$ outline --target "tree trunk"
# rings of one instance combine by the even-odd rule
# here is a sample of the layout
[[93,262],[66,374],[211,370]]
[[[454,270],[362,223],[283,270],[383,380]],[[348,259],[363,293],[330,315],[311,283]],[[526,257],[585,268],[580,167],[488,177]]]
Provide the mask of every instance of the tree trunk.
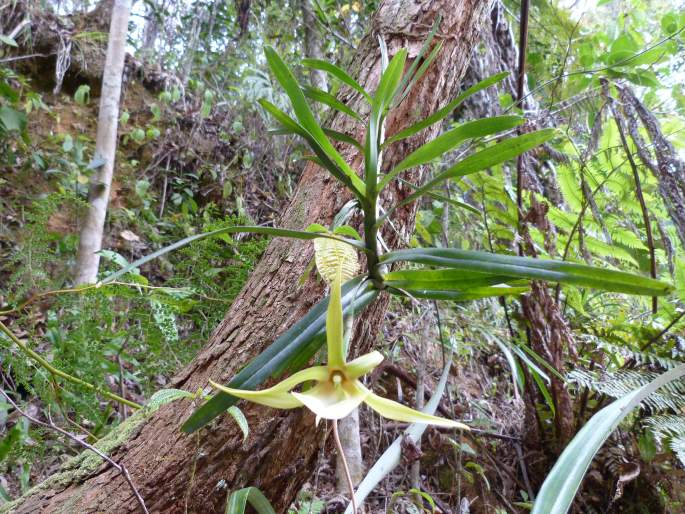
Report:
[[[224,416],[191,436],[181,433],[179,427],[197,406],[183,400],[165,405],[130,434],[125,443],[111,452],[112,457],[125,465],[152,513],[223,513],[227,492],[247,485],[259,487],[273,503],[277,512],[284,512],[312,471],[326,424],[315,427],[314,416],[306,410],[278,411],[243,402],[240,406],[250,423],[250,438],[243,444],[241,431],[230,417]],[[208,378],[225,383],[322,297],[324,287],[311,277],[301,286],[297,284],[314,252],[310,242],[277,239],[271,242],[245,287],[196,359],[176,376],[171,385],[190,391],[208,387]],[[415,120],[433,112],[454,96],[490,2],[486,0],[385,0],[372,20],[372,30],[362,41],[350,68],[363,86],[373,91],[379,78],[380,54],[376,35],[384,37],[391,55],[403,47],[415,58],[437,14],[443,17],[439,36],[445,43],[436,61],[400,107],[388,118],[387,135],[392,135]],[[73,483],[54,480],[33,490],[14,511],[18,513],[55,512],[138,512],[139,508],[122,476],[106,465]],[[313,163],[307,164],[294,197],[283,217],[283,226],[301,229],[313,222],[328,223],[350,197],[337,183]],[[356,319],[356,353],[366,350],[374,343],[389,300],[384,295]],[[393,220],[394,229],[383,234],[390,248],[406,243],[413,228],[416,207],[399,208]],[[386,170],[441,130],[435,125],[412,138],[391,146],[383,155]],[[363,139],[363,130],[347,117],[336,115],[329,126]],[[340,150],[355,169],[361,168],[362,156],[351,146]],[[391,205],[409,194],[405,188],[391,189],[382,204]],[[346,89],[340,98],[354,108],[362,109],[361,96]],[[409,180],[421,180],[422,169],[406,175]]]
[[[310,58],[323,59],[323,42],[322,37],[317,27],[317,19],[315,14],[312,9],[311,0],[300,0],[300,4],[302,15],[304,38],[304,43],[305,57]],[[313,86],[322,90],[327,90],[327,78],[325,73],[320,70],[312,69],[310,72],[311,81]]]
[[100,257],[97,253],[101,248],[105,221],[115,160],[122,76],[124,65],[129,15],[131,7],[131,0],[116,0],[113,5],[106,58],[103,74],[96,142],[95,157],[103,159],[105,163],[92,175],[89,196],[89,209],[81,231],[75,271],[75,284],[95,283],[97,276]]

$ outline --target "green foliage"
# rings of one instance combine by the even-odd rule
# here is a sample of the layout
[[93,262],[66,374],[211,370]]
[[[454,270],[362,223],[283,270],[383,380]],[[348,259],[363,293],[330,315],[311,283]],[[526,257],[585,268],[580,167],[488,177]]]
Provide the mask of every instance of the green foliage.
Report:
[[681,365],[657,377],[644,386],[630,392],[595,414],[568,445],[545,480],[533,506],[533,514],[565,514],[569,509],[582,480],[594,456],[620,422],[638,405],[661,387],[668,387],[672,381],[685,375],[685,365]]

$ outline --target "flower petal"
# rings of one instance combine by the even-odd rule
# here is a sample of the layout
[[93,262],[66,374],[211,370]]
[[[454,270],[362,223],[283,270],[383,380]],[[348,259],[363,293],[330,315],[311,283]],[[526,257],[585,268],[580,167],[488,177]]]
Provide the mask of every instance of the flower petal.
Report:
[[345,368],[345,372],[348,378],[352,380],[356,379],[368,373],[378,366],[384,359],[383,355],[377,351],[373,351],[357,358],[346,364]]
[[340,419],[346,416],[362,403],[369,391],[358,388],[355,381],[341,384],[337,386],[329,382],[322,382],[313,388],[303,393],[292,392],[292,394],[308,408],[315,413],[318,417],[326,419]]
[[341,368],[345,365],[344,348],[344,332],[343,313],[341,297],[341,267],[338,267],[337,276],[331,285],[330,295],[326,321],[326,329],[328,360],[328,364],[329,368]]
[[384,417],[398,421],[428,424],[450,428],[455,428],[469,430],[469,427],[461,423],[451,420],[423,413],[396,402],[377,395],[369,391],[364,402]]
[[317,366],[304,369],[296,373],[270,388],[264,390],[258,391],[235,389],[218,384],[210,380],[210,384],[214,387],[230,395],[263,405],[283,409],[289,409],[302,406],[301,402],[289,392],[294,387],[303,382],[311,380],[320,381],[328,379],[328,369],[324,366]]

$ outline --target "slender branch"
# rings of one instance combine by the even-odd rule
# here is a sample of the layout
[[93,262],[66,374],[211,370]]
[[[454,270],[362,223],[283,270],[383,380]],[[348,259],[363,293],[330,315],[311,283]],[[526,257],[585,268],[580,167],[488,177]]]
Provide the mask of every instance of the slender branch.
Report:
[[0,332],[4,333],[10,340],[16,344],[23,353],[36,362],[54,376],[60,377],[74,384],[84,387],[100,394],[110,399],[128,406],[134,409],[142,409],[141,405],[122,397],[108,391],[69,374],[53,366],[44,358],[39,354],[30,348],[23,342],[0,320]]
[[[154,286],[143,284],[116,281],[112,281],[101,284],[93,284],[71,288],[59,289],[36,293],[19,305],[8,310],[0,311],[0,315],[8,315],[23,310],[29,305],[42,298],[63,294],[80,293],[92,289],[104,288],[110,286],[124,286],[134,288],[152,290],[169,290],[174,288],[163,286]],[[211,297],[197,292],[193,292],[194,295],[209,301],[222,302],[226,302],[226,300]]]
[[[652,232],[648,208],[647,208],[643,193],[638,169],[627,141],[622,121],[612,99],[612,110],[615,122],[617,126],[621,142],[632,170],[636,189],[636,193],[642,212],[650,258],[650,274],[653,279],[657,279],[657,267],[654,242]],[[652,299],[652,313],[656,314],[658,306],[656,295]]]
[[354,491],[354,487],[352,479],[350,473],[348,465],[339,435],[338,428],[338,421],[333,419],[333,431],[336,447],[342,462],[345,474],[346,479],[350,493],[353,514],[357,514],[357,506]]
[[[518,70],[516,89],[516,93],[517,97],[516,106],[522,109],[523,107],[525,76],[529,13],[529,0],[522,0],[521,4],[519,41]],[[523,192],[522,184],[524,160],[524,153],[518,155],[517,159],[516,174],[517,229],[520,238],[522,226]],[[524,254],[523,243],[519,241],[518,248],[518,253],[521,257]],[[518,133],[522,133],[522,129],[519,129]]]
[[685,316],[685,311],[683,311],[668,324],[663,330],[653,337],[648,340],[644,345],[640,347],[640,351],[645,351],[650,347],[664,335],[677,323]]
[[34,417],[23,411],[1,387],[0,391],[4,397],[14,408],[18,413],[36,425],[42,426],[51,430],[55,431],[73,441],[79,445],[93,452],[106,461],[119,471],[128,484],[142,509],[145,514],[150,514],[142,497],[133,482],[128,471],[123,464],[118,463],[94,446],[88,443],[69,432],[55,425],[48,414],[48,423],[41,421]]

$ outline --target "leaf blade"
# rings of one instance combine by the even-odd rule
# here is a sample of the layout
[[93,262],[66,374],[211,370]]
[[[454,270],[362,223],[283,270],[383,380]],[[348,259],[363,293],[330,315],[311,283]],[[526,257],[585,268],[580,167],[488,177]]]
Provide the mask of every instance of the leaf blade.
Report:
[[452,249],[422,248],[423,249],[400,250],[388,253],[381,257],[381,262],[389,264],[394,262],[405,261],[428,265],[445,267],[465,271],[473,271],[533,280],[564,283],[581,287],[590,287],[613,292],[653,296],[667,295],[673,289],[669,284],[634,274],[561,261],[512,256],[481,252]]

